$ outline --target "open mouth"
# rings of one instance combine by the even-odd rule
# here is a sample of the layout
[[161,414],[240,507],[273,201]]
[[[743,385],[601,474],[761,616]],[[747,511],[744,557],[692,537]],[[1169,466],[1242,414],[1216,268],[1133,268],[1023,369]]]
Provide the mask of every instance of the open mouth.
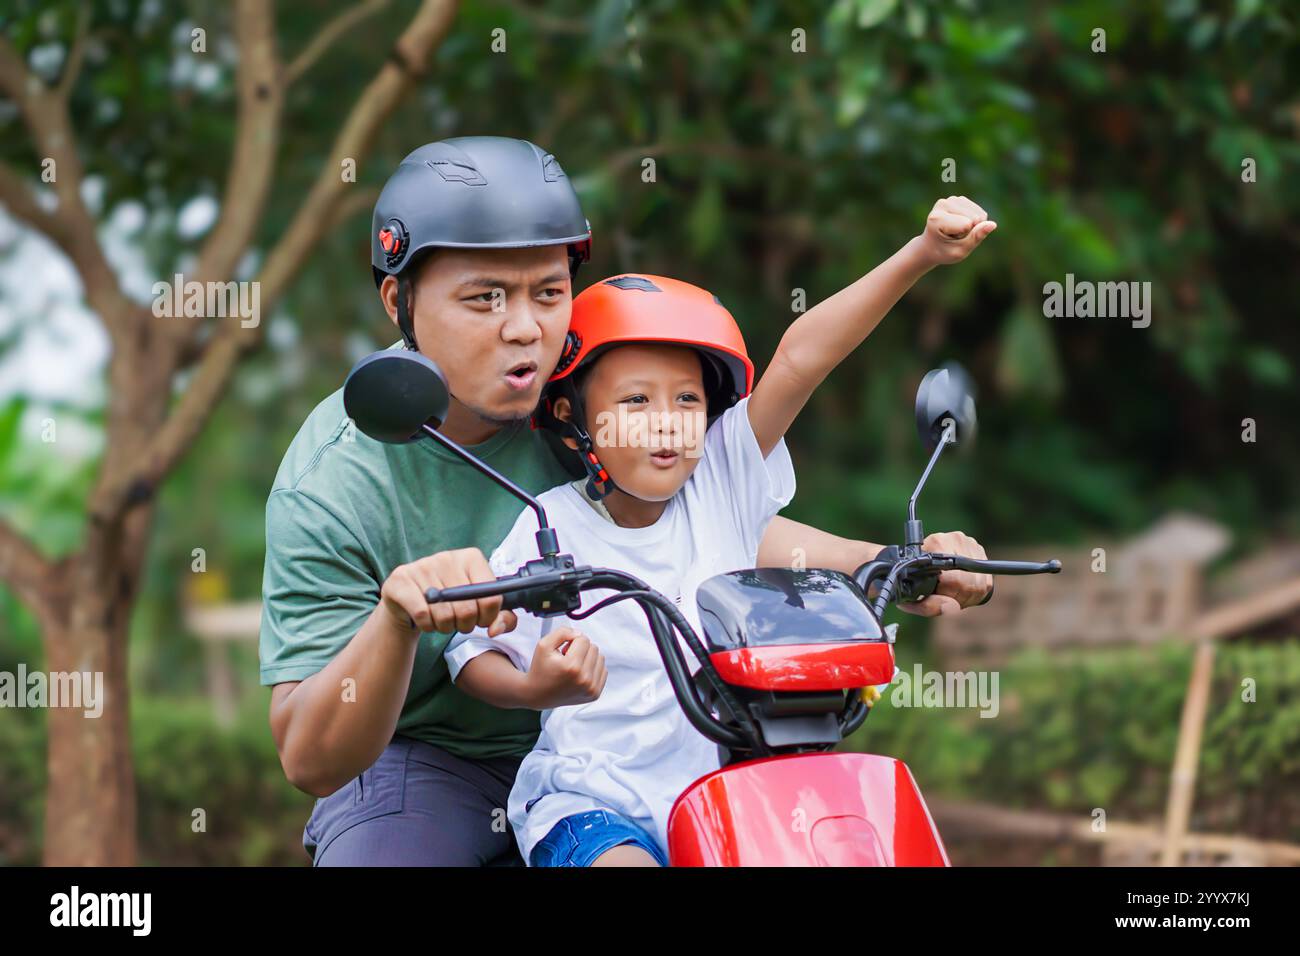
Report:
[[659,467],[669,467],[676,463],[681,454],[678,451],[670,449],[661,449],[652,453],[650,457],[653,464]]
[[504,376],[507,386],[515,390],[523,391],[531,386],[535,380],[537,371],[537,363],[529,361],[518,365],[510,369]]

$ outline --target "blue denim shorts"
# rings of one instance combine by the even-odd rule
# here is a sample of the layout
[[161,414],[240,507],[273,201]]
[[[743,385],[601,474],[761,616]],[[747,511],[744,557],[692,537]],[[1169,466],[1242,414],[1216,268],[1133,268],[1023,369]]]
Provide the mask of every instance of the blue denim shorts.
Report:
[[661,866],[667,867],[669,862],[653,837],[644,829],[612,811],[596,810],[568,816],[562,819],[534,846],[530,856],[530,864],[535,867],[589,867],[600,855],[617,846],[632,845],[640,848],[651,854]]

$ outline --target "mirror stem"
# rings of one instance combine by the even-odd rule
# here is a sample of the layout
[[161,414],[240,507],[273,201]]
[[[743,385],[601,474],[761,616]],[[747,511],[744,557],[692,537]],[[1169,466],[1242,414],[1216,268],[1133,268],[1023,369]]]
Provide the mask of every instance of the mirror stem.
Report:
[[549,526],[545,510],[538,500],[515,483],[480,460],[457,443],[425,422],[421,427],[424,433],[441,445],[471,465],[507,491],[527,504],[535,513],[538,519],[539,529],[536,536],[540,552],[544,557],[558,554],[558,541],[554,530]]
[[920,478],[916,487],[908,501],[907,520],[905,527],[905,545],[918,547],[923,543],[924,533],[922,524],[916,517],[915,509],[918,497],[937,461],[946,446],[955,442],[955,422],[949,418],[938,444]]

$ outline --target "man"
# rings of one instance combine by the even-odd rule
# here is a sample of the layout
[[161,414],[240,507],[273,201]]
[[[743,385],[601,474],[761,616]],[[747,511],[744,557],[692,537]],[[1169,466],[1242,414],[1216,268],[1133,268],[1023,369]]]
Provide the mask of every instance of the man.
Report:
[[[287,450],[268,501],[261,655],[261,683],[273,686],[270,721],[283,769],[293,785],[320,798],[304,830],[304,844],[317,865],[476,865],[519,862],[504,810],[517,766],[537,738],[537,713],[493,708],[462,693],[450,681],[442,653],[452,633],[491,623],[500,610],[500,598],[430,607],[423,599],[425,589],[492,579],[486,560],[518,515],[519,501],[431,442],[384,445],[355,432],[335,391],[312,412]],[[495,137],[464,137],[426,145],[407,156],[379,195],[372,224],[372,264],[381,300],[408,348],[421,350],[445,371],[453,400],[441,430],[535,494],[571,478],[543,435],[527,421],[559,358],[568,331],[574,274],[589,254],[590,229],[559,162],[529,142]],[[777,517],[762,540],[760,564],[788,566],[799,548],[807,565],[853,570],[878,552],[879,545],[843,539]],[[918,612],[940,613],[979,603],[991,588],[987,576],[948,572]],[[931,535],[927,548],[984,557],[979,544],[959,533]]]

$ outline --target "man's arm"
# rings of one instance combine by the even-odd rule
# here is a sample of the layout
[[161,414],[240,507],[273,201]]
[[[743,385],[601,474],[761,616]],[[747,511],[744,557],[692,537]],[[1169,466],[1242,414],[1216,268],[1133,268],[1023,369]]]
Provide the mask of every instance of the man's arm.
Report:
[[[875,558],[883,545],[840,537],[777,515],[768,525],[758,551],[758,567],[788,567],[829,568],[851,575],[863,564]],[[935,593],[914,604],[898,604],[902,610],[924,616],[954,613],[981,603],[992,588],[991,575],[957,571],[943,571]],[[963,555],[982,559],[987,556],[979,542],[961,532],[945,532],[928,535],[922,545],[926,551]]]
[[764,458],[784,435],[813,392],[826,376],[869,336],[893,306],[917,280],[937,265],[961,261],[997,227],[979,206],[964,197],[950,197],[936,203],[927,220],[925,230],[865,276],[803,314],[787,329],[769,366],[754,389],[747,406],[751,424]]
[[431,606],[424,599],[425,589],[494,580],[495,574],[477,548],[435,554],[394,570],[383,585],[380,601],[357,633],[324,668],[303,680],[275,684],[270,705],[270,726],[285,775],[294,786],[316,796],[328,796],[374,763],[393,736],[408,689],[420,632],[450,632],[490,626],[491,636],[514,627],[514,613],[500,610],[501,597]]
[[761,541],[758,556],[758,567],[791,567],[830,568],[851,575],[863,564],[875,558],[884,545],[841,537],[778,515],[771,520]]
[[286,778],[297,788],[318,797],[328,796],[375,762],[393,736],[409,684],[419,634],[393,620],[381,602],[356,635],[323,669],[301,681],[274,685],[270,705],[270,726]]

